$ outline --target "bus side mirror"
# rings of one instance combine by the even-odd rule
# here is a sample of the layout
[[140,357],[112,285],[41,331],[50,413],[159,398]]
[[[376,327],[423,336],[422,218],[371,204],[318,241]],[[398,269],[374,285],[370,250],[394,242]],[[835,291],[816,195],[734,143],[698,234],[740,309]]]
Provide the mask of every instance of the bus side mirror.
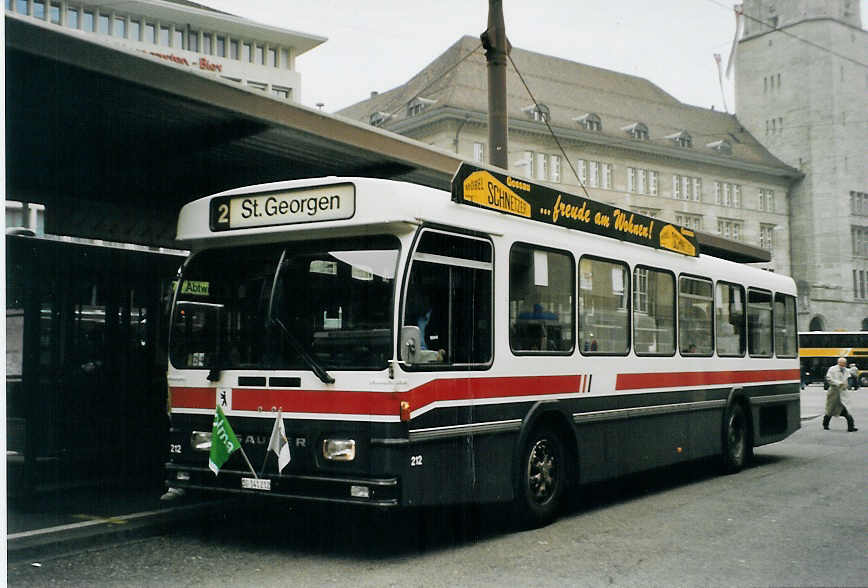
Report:
[[400,347],[400,358],[404,363],[411,364],[416,361],[417,351],[419,348],[419,344],[421,337],[421,332],[418,326],[405,326],[401,328]]

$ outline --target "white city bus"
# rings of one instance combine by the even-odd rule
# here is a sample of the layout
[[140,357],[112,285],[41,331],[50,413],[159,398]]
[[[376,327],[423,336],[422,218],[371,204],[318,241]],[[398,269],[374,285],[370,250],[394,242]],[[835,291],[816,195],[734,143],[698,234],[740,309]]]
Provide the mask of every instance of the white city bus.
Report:
[[[408,183],[367,178],[317,178],[244,187],[190,202],[181,211],[177,238],[193,252],[180,271],[170,336],[169,387],[172,425],[166,483],[175,487],[242,493],[264,493],[293,499],[397,506],[513,501],[530,524],[549,521],[574,485],[717,454],[728,471],[742,469],[756,446],[782,440],[799,428],[799,384],[794,283],[790,278],[698,253],[691,231],[528,182],[464,165],[453,182],[453,194]],[[207,466],[215,407],[220,405],[251,463],[236,451],[216,476]],[[267,448],[278,412],[283,415],[291,462],[281,470]]]

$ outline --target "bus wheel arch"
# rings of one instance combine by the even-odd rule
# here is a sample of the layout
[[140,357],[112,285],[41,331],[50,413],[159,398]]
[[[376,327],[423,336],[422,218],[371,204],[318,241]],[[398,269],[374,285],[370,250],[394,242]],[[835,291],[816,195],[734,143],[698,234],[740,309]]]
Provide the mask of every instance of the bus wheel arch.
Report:
[[568,417],[560,408],[557,402],[540,402],[535,405],[525,418],[515,446],[514,473],[514,505],[519,523],[522,527],[538,527],[551,523],[560,511],[576,478],[578,451],[575,432]]
[[754,435],[752,414],[750,408],[750,404],[740,389],[732,389],[724,412],[721,431],[722,437],[721,465],[724,472],[729,474],[741,471],[752,460]]

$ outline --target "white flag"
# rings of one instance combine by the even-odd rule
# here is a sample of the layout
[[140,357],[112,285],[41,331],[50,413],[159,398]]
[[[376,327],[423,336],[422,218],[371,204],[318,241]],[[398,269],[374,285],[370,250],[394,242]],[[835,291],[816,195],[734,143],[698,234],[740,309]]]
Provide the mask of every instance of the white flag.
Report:
[[277,455],[279,472],[288,465],[291,459],[289,445],[286,435],[281,410],[277,417],[272,432],[268,447],[268,451],[273,451]]

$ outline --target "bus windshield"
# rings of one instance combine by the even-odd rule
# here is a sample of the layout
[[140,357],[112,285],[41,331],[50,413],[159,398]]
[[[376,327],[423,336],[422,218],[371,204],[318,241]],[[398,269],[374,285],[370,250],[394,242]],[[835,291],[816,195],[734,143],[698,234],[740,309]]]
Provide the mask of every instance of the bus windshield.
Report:
[[184,267],[172,319],[170,358],[176,368],[231,369],[377,370],[385,368],[392,354],[393,295],[399,243],[393,236],[211,249],[195,254]]

